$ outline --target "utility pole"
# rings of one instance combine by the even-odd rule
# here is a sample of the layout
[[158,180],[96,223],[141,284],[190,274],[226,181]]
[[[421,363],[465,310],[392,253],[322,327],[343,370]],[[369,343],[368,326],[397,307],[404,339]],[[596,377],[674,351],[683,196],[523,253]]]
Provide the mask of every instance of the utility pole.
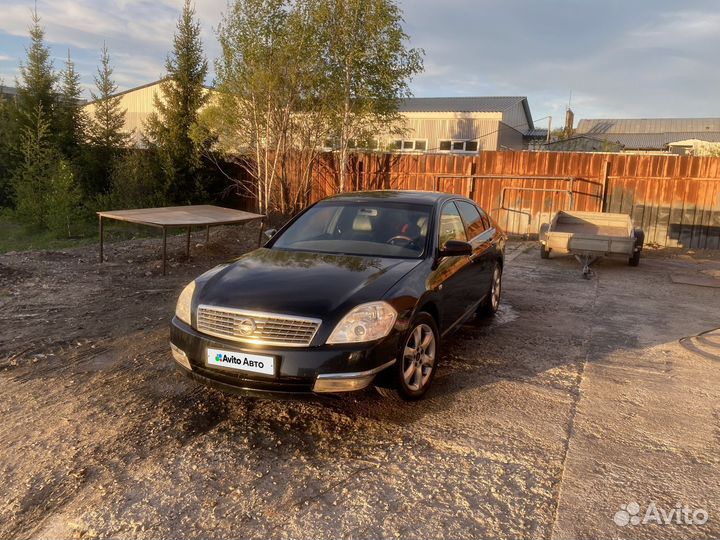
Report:
[[547,133],[546,142],[550,142],[551,133],[552,125],[552,116],[548,116],[548,126]]

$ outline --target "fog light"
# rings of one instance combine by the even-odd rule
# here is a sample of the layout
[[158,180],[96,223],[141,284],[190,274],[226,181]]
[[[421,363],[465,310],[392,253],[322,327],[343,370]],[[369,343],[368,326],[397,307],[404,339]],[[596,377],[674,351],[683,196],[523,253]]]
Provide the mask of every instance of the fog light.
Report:
[[313,392],[322,393],[345,392],[360,390],[368,386],[374,378],[374,374],[366,376],[354,378],[332,378],[320,376],[317,378],[313,388]]
[[188,370],[192,370],[192,368],[188,358],[184,351],[179,348],[170,342],[172,354],[176,362],[177,362]]

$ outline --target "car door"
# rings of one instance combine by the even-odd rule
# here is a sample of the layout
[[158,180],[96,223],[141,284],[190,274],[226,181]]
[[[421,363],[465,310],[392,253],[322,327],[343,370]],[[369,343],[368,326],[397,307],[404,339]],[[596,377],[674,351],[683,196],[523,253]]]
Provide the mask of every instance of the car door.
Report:
[[480,301],[488,291],[488,284],[491,277],[490,261],[488,259],[488,250],[489,244],[481,213],[477,206],[469,201],[461,200],[454,201],[460,213],[466,228],[468,240],[474,250],[471,256],[472,270],[471,283],[468,284],[468,294],[470,294],[476,303]]
[[482,237],[486,247],[484,256],[488,262],[486,269],[488,293],[492,288],[492,280],[494,267],[497,262],[502,260],[504,253],[505,237],[496,227],[492,219],[479,207],[483,223],[484,232]]
[[[438,258],[430,278],[430,287],[439,292],[439,301],[441,309],[441,321],[440,328],[442,334],[449,329],[470,309],[472,298],[467,291],[468,284],[472,281],[473,265],[469,255]],[[438,251],[449,240],[468,241],[463,221],[459,212],[453,201],[447,201],[441,209],[436,233]]]

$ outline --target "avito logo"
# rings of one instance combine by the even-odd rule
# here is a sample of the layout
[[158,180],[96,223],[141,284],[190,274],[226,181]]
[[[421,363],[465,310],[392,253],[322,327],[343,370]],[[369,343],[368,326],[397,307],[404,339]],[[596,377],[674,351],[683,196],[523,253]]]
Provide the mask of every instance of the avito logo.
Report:
[[709,517],[707,510],[700,508],[692,509],[686,505],[676,504],[675,507],[669,510],[659,507],[652,501],[642,514],[640,504],[634,501],[627,504],[620,505],[620,510],[614,514],[613,520],[620,528],[629,525],[633,526],[650,524],[667,525],[671,524],[686,525],[703,525],[708,521]]

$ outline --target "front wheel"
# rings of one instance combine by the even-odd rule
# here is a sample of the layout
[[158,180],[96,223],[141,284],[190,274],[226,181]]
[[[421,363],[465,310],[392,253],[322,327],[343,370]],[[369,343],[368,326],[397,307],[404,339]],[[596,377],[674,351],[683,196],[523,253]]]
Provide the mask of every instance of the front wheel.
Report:
[[492,276],[491,290],[488,296],[480,305],[477,311],[477,315],[483,317],[488,317],[493,315],[497,312],[500,303],[502,288],[502,267],[497,263],[495,263]]
[[378,391],[385,397],[399,397],[408,401],[421,399],[429,388],[435,375],[439,351],[439,334],[437,326],[433,318],[425,312],[421,312],[413,320],[403,346],[399,352],[396,362],[392,368],[391,389],[378,387]]

